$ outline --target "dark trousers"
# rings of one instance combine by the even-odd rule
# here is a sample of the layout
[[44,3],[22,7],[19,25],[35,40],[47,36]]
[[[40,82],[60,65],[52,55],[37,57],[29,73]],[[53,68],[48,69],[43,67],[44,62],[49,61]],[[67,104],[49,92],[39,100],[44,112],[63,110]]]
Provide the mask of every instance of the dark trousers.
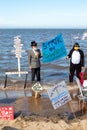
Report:
[[72,64],[71,62],[70,67],[69,80],[69,82],[73,82],[73,79],[75,71],[76,71],[76,75],[80,80],[79,74],[81,71],[81,65],[79,64]]
[[31,71],[31,81],[35,81],[35,77],[36,75],[37,81],[40,81],[40,68],[32,68]]

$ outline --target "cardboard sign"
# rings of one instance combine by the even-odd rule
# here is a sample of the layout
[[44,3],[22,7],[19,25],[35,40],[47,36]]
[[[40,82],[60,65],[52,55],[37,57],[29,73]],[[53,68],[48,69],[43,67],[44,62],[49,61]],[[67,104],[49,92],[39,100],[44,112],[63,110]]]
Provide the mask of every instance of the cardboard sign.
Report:
[[71,100],[71,98],[66,86],[65,81],[63,81],[59,83],[52,88],[51,88],[48,90],[47,91],[48,94],[52,104],[54,108],[55,109],[56,109],[61,106],[65,104]]
[[34,84],[32,88],[33,91],[38,92],[42,91],[43,89],[40,83],[38,82]]
[[0,108],[0,119],[13,120],[14,118],[14,110],[13,106],[3,106],[1,107]]

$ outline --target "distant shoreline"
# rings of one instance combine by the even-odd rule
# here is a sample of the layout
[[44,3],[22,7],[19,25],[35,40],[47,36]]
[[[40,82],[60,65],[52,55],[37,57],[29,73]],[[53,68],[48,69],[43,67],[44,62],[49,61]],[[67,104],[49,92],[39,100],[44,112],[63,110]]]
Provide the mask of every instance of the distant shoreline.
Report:
[[21,30],[24,29],[26,30],[30,29],[31,31],[31,29],[35,30],[39,29],[40,30],[45,29],[43,30],[47,29],[45,30],[52,29],[50,30],[56,29],[57,30],[58,29],[63,30],[61,29],[66,29],[71,30],[69,29],[78,30],[76,29],[81,30],[85,30],[87,28],[27,28],[29,27],[25,28],[17,28],[11,27],[13,28],[0,28],[0,30],[3,29],[1,30],[7,29],[12,30],[13,29],[17,29]]

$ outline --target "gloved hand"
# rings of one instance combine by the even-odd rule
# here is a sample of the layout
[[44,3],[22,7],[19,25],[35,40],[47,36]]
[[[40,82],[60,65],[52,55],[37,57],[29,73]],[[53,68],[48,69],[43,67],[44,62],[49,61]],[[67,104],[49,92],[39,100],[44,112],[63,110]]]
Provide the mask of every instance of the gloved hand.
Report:
[[66,60],[69,59],[69,56],[66,56]]

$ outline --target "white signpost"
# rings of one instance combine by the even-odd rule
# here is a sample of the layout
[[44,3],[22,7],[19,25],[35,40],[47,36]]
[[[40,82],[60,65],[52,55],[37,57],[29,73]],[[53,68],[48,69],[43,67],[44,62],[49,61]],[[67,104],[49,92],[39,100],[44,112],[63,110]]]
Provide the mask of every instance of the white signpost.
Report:
[[15,53],[16,57],[18,60],[18,71],[12,72],[5,72],[6,76],[5,78],[5,82],[4,89],[6,87],[7,81],[7,75],[12,75],[17,74],[20,78],[21,76],[21,74],[26,74],[25,82],[24,87],[25,89],[26,85],[28,72],[26,71],[21,71],[20,60],[21,56],[22,58],[21,53],[26,51],[22,50],[23,43],[22,45],[20,36],[15,36],[14,39],[14,46],[15,50],[11,51]]
[[54,108],[55,109],[56,109],[61,106],[65,104],[71,100],[70,94],[69,93],[67,89],[65,81],[63,81],[59,83],[53,87],[47,90],[48,95]]
[[21,41],[20,36],[16,36],[15,38],[14,36],[14,44],[15,50],[15,54],[18,59],[18,66],[19,78],[21,76],[20,71],[20,61],[22,49],[23,44],[21,44]]

